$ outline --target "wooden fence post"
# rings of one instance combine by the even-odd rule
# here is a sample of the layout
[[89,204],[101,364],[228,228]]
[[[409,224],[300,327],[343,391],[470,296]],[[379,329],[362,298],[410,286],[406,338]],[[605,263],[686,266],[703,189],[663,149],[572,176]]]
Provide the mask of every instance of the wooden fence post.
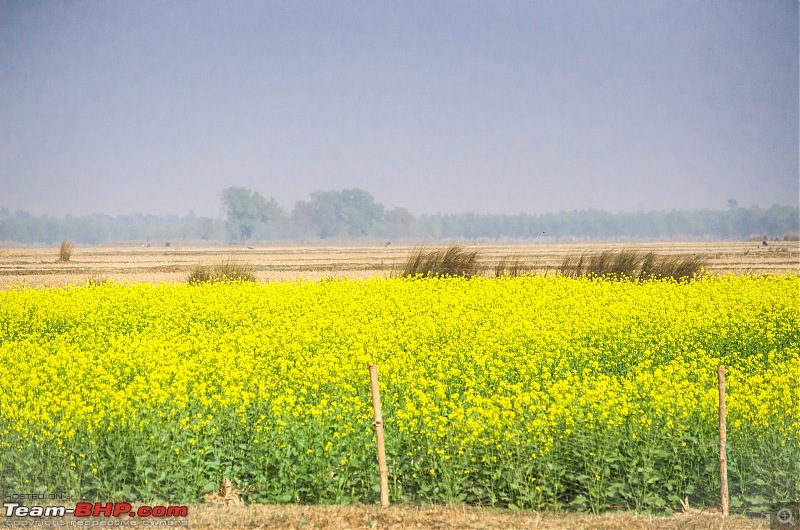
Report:
[[380,491],[381,507],[389,507],[388,478],[388,470],[385,452],[383,427],[378,380],[377,365],[371,363],[369,367],[372,398],[374,414],[374,420],[373,424],[375,427],[377,444],[380,479]]
[[728,489],[727,466],[726,433],[726,424],[725,371],[724,366],[719,366],[718,371],[719,405],[719,433],[720,455],[721,500],[723,516],[729,516],[729,494]]

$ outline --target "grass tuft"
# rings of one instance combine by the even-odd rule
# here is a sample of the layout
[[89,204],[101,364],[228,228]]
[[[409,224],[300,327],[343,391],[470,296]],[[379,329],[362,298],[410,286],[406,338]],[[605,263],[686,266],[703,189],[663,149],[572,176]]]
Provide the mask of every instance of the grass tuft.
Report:
[[503,257],[494,268],[494,273],[495,277],[516,277],[531,273],[530,268],[525,264],[520,256]]
[[445,276],[461,276],[469,278],[479,275],[481,271],[480,254],[477,250],[473,251],[468,251],[458,244],[454,244],[444,248],[429,250],[422,247],[414,248],[398,276],[405,277],[415,277],[419,275],[431,278]]
[[64,262],[69,262],[73,251],[74,247],[72,242],[67,240],[63,240],[60,246],[59,253],[59,261]]
[[87,285],[92,286],[98,286],[112,283],[109,278],[92,274],[87,280]]
[[242,281],[255,282],[254,268],[250,264],[232,261],[233,260],[226,260],[217,264],[207,264],[199,263],[192,268],[187,279],[187,283],[191,284],[208,283],[215,283],[225,281]]
[[671,278],[677,280],[693,279],[701,274],[708,261],[700,255],[682,256],[659,255],[651,251],[645,252],[629,249],[616,251],[610,250],[599,252],[585,252],[579,255],[568,255],[563,259],[559,271],[561,275],[573,278],[582,277],[606,277],[616,279],[642,280],[662,278]]

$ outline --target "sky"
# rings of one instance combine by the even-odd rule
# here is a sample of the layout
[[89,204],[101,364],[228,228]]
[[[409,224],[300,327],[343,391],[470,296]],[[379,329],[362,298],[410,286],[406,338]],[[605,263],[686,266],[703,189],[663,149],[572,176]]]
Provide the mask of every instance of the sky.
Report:
[[135,1],[0,1],[0,206],[41,215],[130,214],[134,213],[221,216],[220,192],[228,186],[243,186],[277,200],[286,211],[315,191],[362,187],[388,208],[403,206],[415,213],[538,213],[590,209],[625,212],[701,208],[725,209],[730,198],[744,206],[800,203],[798,2],[745,0],[467,1]]

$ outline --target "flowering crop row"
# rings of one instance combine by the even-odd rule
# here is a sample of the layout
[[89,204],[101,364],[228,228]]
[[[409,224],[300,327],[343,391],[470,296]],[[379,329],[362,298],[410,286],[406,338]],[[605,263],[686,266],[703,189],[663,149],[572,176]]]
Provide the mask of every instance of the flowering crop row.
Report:
[[247,500],[263,502],[373,502],[378,495],[367,364],[379,364],[392,498],[418,502],[469,502],[528,507],[600,510],[615,506],[668,510],[682,503],[715,504],[718,483],[716,367],[727,367],[729,463],[733,506],[758,509],[773,501],[797,500],[800,495],[800,280],[797,276],[739,277],[727,276],[682,283],[663,281],[638,282],[534,277],[463,280],[459,278],[192,285],[103,285],[40,290],[20,289],[0,293],[0,491],[63,492],[76,499],[195,501],[228,478]]

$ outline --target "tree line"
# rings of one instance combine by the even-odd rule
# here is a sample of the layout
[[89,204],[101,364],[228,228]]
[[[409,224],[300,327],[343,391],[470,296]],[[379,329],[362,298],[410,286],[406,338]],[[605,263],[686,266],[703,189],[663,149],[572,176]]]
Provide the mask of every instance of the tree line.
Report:
[[191,212],[184,216],[124,215],[118,216],[100,215],[55,217],[46,215],[36,216],[21,210],[12,213],[8,208],[0,208],[0,241],[37,245],[52,244],[67,239],[83,244],[105,244],[113,242],[135,242],[160,245],[170,241],[239,243],[262,241],[355,240],[373,238],[392,240],[447,239],[489,239],[546,240],[570,238],[603,240],[614,239],[714,238],[731,240],[753,238],[795,238],[800,230],[800,211],[799,207],[775,205],[765,210],[756,205],[743,209],[732,199],[725,210],[680,210],[631,213],[614,213],[596,210],[579,210],[540,214],[519,213],[515,215],[466,213],[413,215],[408,209],[401,207],[387,209],[369,193],[359,188],[313,192],[307,200],[297,202],[291,211],[284,210],[274,198],[266,198],[259,193],[242,187],[228,187],[221,194],[222,216],[218,218],[200,217]]

